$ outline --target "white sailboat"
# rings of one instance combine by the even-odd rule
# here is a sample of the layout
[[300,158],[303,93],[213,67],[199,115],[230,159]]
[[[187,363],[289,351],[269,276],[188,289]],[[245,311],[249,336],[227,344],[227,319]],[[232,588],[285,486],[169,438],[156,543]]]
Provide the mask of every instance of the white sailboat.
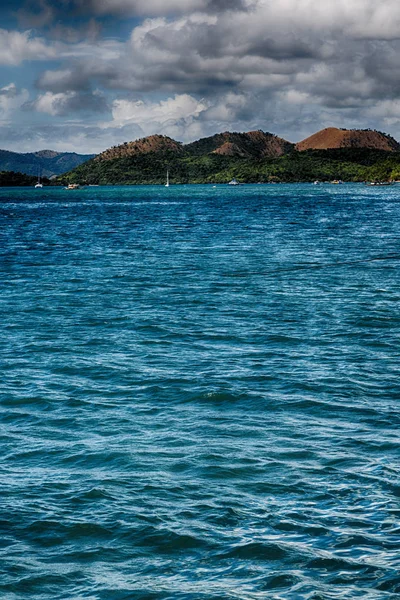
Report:
[[167,178],[166,182],[165,187],[169,187],[170,186],[169,181],[169,172],[167,169]]
[[38,180],[36,184],[35,183],[35,187],[36,189],[43,188],[43,185],[40,180],[41,180],[40,171],[40,167],[38,170]]

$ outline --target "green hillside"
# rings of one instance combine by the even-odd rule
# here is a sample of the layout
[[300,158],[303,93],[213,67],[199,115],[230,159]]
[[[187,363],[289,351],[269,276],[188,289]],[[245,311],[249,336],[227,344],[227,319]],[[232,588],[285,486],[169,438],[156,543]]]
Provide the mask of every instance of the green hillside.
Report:
[[400,153],[372,149],[348,148],[325,150],[291,151],[285,155],[259,158],[221,155],[211,152],[200,154],[192,153],[185,149],[181,154],[171,150],[150,152],[106,160],[92,159],[58,179],[57,183],[106,184],[161,184],[165,182],[167,168],[169,170],[171,183],[225,183],[234,178],[241,182],[255,183],[260,181],[303,182],[316,180],[327,181],[338,179],[345,181],[384,180],[400,178]]

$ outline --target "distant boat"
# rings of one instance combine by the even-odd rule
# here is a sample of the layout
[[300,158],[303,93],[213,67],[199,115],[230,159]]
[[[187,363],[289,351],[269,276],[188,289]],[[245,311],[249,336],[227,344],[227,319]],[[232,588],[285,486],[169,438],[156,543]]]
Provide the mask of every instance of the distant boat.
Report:
[[166,182],[165,187],[169,187],[170,186],[169,181],[169,172],[167,169],[167,178]]
[[43,188],[43,184],[41,183],[40,168],[38,170],[38,180],[36,184],[35,185],[35,189],[38,189]]
[[319,185],[320,182],[317,180],[315,182],[314,180],[314,185]]
[[236,186],[236,185],[240,185],[238,181],[234,178],[229,182],[228,186],[229,185]]
[[343,181],[341,180],[335,180],[331,181],[331,185],[332,184],[338,185],[343,184]]
[[393,185],[393,182],[389,181],[372,181],[366,184],[369,186],[389,186]]
[[71,183],[66,187],[63,189],[68,190],[76,190],[81,188],[80,184],[75,183]]

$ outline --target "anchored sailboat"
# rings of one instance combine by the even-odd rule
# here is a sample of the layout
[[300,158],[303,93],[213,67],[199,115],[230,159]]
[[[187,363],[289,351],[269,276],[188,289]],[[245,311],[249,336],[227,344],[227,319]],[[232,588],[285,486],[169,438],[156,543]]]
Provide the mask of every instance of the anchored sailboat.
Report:
[[39,166],[38,173],[38,180],[36,184],[35,183],[35,187],[36,189],[40,188],[43,188],[43,184],[41,183],[40,168]]
[[169,187],[170,186],[169,181],[169,172],[167,169],[167,178],[166,182],[165,187]]

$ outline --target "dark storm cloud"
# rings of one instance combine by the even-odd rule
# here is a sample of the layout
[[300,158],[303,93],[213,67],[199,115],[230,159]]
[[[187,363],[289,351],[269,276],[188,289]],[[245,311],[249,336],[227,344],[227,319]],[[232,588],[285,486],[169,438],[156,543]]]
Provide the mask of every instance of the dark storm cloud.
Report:
[[99,16],[112,15],[125,18],[138,16],[143,17],[150,16],[190,14],[195,11],[218,14],[227,11],[231,12],[248,10],[248,6],[246,0],[27,0],[17,13],[22,27],[43,27],[62,20],[80,17],[89,18]]
[[362,63],[366,76],[371,79],[374,83],[373,89],[371,91],[371,95],[376,98],[387,98],[392,99],[400,96],[400,64],[399,60],[400,46],[400,42],[396,41],[389,44],[370,44],[370,52],[363,58]]
[[194,11],[199,11],[209,13],[220,13],[226,11],[230,12],[247,10],[248,6],[245,0],[88,0],[76,0],[72,3],[79,8],[83,12],[89,10],[95,14],[103,14],[151,16],[186,14],[190,14]]
[[211,13],[219,13],[223,11],[244,11],[248,9],[246,3],[241,0],[209,0],[206,5],[206,10]]
[[294,39],[274,39],[271,37],[266,37],[263,39],[257,40],[253,45],[250,41],[247,52],[248,54],[267,58],[272,58],[278,60],[287,60],[319,58],[319,44],[313,44]]

